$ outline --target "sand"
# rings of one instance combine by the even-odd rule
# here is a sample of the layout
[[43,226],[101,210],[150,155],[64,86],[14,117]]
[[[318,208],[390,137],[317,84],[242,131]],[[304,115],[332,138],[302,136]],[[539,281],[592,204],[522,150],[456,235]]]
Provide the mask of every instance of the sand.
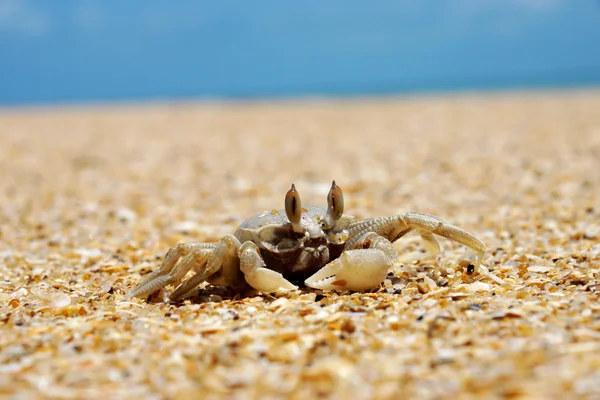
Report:
[[[600,397],[600,91],[474,94],[388,99],[280,101],[249,103],[126,105],[0,110],[0,395],[18,399],[43,398],[295,398],[467,398],[479,396],[529,398]],[[285,193],[294,181],[304,204],[323,205],[332,179],[344,190],[346,212],[361,218],[415,211],[433,214],[478,236],[488,245],[483,268],[470,275],[457,263],[464,248],[445,240],[441,254],[430,257],[416,234],[395,242],[400,255],[381,287],[368,293],[330,293],[304,288],[290,294],[242,296],[222,288],[204,287],[192,298],[179,304],[125,298],[126,292],[158,266],[167,250],[181,241],[215,242],[253,214],[283,207]]]

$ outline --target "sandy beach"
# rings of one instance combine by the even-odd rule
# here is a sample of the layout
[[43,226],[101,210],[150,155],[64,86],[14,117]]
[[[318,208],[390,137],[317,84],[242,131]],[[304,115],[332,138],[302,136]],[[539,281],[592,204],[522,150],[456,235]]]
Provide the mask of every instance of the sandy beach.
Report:
[[[357,398],[553,398],[600,397],[600,90],[587,91],[450,95],[353,100],[325,100],[89,106],[0,110],[0,396],[10,398],[143,398],[147,399],[234,398]],[[284,196],[293,181],[305,205],[324,205],[333,178],[345,193],[345,212],[363,218],[415,211],[433,214],[478,236],[488,247],[482,268],[470,275],[457,264],[465,248],[443,239],[441,254],[430,257],[417,234],[394,243],[399,256],[382,287],[367,293],[327,292],[304,288],[288,294],[242,296],[227,289],[203,286],[194,297],[178,304],[126,298],[124,294],[158,266],[168,249],[183,241],[216,242],[250,216],[284,206]]]

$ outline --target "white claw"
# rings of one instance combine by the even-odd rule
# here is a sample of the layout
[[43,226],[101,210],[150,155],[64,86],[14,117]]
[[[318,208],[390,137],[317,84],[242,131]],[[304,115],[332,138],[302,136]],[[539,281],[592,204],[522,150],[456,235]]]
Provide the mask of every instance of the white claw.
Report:
[[283,275],[275,271],[265,268],[265,264],[260,254],[258,247],[253,242],[245,242],[240,248],[240,270],[243,272],[246,282],[255,289],[261,292],[268,293],[293,290],[297,289],[297,287],[284,278]]
[[361,249],[359,250],[352,250],[344,252],[339,258],[331,262],[307,279],[305,281],[306,286],[317,289],[328,290],[341,290],[362,291],[374,288],[381,284],[384,280],[390,267],[395,261],[379,249]]
[[254,288],[265,293],[270,293],[283,291],[296,290],[297,287],[285,279],[280,273],[264,268],[259,268],[251,272],[245,274],[245,280]]

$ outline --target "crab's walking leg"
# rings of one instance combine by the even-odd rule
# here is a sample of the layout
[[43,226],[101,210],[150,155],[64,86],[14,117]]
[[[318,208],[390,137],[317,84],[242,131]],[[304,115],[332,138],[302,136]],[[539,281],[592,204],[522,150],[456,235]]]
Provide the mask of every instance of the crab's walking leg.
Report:
[[397,256],[396,252],[392,244],[388,239],[373,232],[365,232],[353,240],[349,247],[348,244],[340,257],[332,261],[306,280],[305,284],[310,287],[327,290],[345,290],[362,291],[376,287],[383,282],[389,269],[393,264]]
[[[470,258],[473,253],[475,257],[474,265],[476,269],[482,263],[486,248],[485,244],[480,240],[471,234],[458,227],[451,225],[436,217],[425,214],[413,213],[406,213],[397,217],[401,222],[422,232],[421,236],[428,242],[426,235],[428,234],[434,242],[433,234],[438,235],[466,246],[468,250],[463,258]],[[431,242],[428,243],[431,247]]]
[[298,288],[288,281],[278,272],[265,268],[265,264],[260,254],[258,247],[252,242],[248,242],[243,243],[239,251],[240,264],[240,268],[244,275],[246,282],[256,290],[267,293],[285,290],[293,290]]
[[394,242],[412,230],[416,230],[421,236],[425,240],[427,249],[435,254],[439,251],[439,246],[433,235],[438,235],[466,246],[469,250],[463,258],[470,258],[471,254],[474,254],[475,258],[474,266],[477,267],[481,264],[486,248],[483,242],[471,234],[455,226],[451,225],[436,217],[430,215],[417,213],[407,213],[390,217],[378,218],[362,221],[354,225],[350,226],[349,231],[351,237],[354,235],[359,234],[361,230],[368,230],[376,232]]
[[198,269],[202,267],[206,262],[208,255],[212,252],[216,245],[203,243],[182,243],[175,247],[170,249],[166,255],[161,267],[150,274],[145,278],[133,289],[127,295],[129,298],[134,297],[143,297],[153,293],[161,289],[170,284],[178,284],[188,271],[193,268]]
[[197,273],[181,284],[169,297],[170,301],[176,302],[185,297],[200,284],[223,267],[232,264],[236,264],[239,262],[237,253],[240,246],[239,240],[231,235],[226,235],[218,242],[208,256],[206,260],[202,260],[202,256],[197,259],[190,259],[188,262],[192,264]]
[[439,244],[432,233],[420,230],[419,233],[425,244],[426,249],[430,253],[434,255],[438,254],[440,251],[440,246]]

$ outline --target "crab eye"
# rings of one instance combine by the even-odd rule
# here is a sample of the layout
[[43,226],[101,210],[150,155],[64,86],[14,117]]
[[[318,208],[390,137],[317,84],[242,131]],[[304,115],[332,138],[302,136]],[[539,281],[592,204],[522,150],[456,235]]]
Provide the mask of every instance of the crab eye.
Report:
[[297,224],[300,222],[302,209],[300,197],[298,193],[295,188],[295,184],[292,184],[291,189],[287,193],[285,199],[285,211],[287,216],[289,220],[292,224]]
[[336,185],[335,181],[333,181],[332,185],[327,198],[328,202],[328,206],[329,212],[334,221],[340,219],[343,213],[344,204],[343,200],[343,196],[341,188]]

